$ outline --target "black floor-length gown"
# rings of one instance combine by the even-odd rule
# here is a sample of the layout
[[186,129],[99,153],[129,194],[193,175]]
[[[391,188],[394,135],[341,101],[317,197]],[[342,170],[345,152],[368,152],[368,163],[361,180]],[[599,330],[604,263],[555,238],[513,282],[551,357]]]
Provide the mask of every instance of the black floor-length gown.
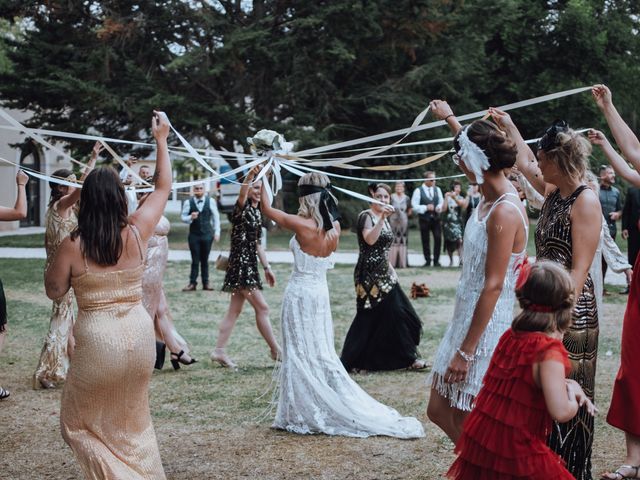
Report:
[[[394,238],[393,233],[387,221],[376,218],[369,209],[358,215],[358,226],[359,257],[354,273],[357,309],[357,313],[347,334],[341,356],[342,362],[347,370],[360,369],[373,371],[378,370],[392,370],[410,367],[418,357],[417,349],[422,331],[422,324],[409,300],[402,290],[395,275],[389,265],[389,250]],[[372,246],[363,239],[363,228],[373,228],[378,221],[385,221],[384,226],[377,241]]]

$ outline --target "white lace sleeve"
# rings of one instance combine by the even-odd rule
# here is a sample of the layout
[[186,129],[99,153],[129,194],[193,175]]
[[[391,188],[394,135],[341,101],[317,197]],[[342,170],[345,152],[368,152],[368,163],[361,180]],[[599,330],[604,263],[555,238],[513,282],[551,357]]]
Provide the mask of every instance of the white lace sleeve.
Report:
[[544,198],[529,182],[522,173],[518,173],[518,181],[521,187],[525,194],[526,198],[528,202],[528,206],[535,209],[540,210],[544,202]]
[[609,268],[611,268],[615,273],[620,273],[628,269],[632,268],[628,261],[626,256],[622,253],[612,237],[611,236],[606,222],[603,216],[602,229],[602,233],[601,237],[602,241],[602,255]]

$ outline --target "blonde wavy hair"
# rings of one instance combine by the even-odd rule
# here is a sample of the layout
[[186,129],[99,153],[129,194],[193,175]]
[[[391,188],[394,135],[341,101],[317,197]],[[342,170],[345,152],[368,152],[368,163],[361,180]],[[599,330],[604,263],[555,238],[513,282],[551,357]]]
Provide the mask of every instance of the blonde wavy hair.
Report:
[[[596,194],[598,193],[600,189],[599,180],[595,173],[589,170],[587,170],[584,177],[584,181]],[[590,186],[593,185],[593,188]]]
[[[300,207],[299,205],[298,215],[305,218],[312,218],[315,222],[319,233],[324,231],[322,217],[319,210],[321,193],[313,193],[299,198]],[[301,177],[297,186],[308,185],[320,187],[325,187],[330,184],[330,180],[328,176],[324,174],[316,172],[310,172]],[[327,231],[327,235],[337,234],[336,228]],[[333,199],[338,203],[337,199],[329,192]],[[336,219],[331,218],[332,222]]]
[[591,144],[585,136],[572,129],[568,129],[564,132],[559,132],[556,137],[557,146],[545,152],[547,158],[558,166],[558,167],[563,174],[574,179],[583,179],[588,168],[589,160],[592,150]]

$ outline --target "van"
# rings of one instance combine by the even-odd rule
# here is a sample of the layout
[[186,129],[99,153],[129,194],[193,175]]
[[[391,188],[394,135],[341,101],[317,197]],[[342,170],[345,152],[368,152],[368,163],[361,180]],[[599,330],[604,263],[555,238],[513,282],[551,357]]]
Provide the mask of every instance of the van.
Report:
[[[232,212],[238,197],[240,189],[240,184],[242,175],[235,174],[226,178],[222,178],[217,181],[216,188],[218,193],[217,202],[219,213],[225,213],[229,216]],[[231,166],[225,162],[220,165],[219,173],[222,175],[232,170]]]

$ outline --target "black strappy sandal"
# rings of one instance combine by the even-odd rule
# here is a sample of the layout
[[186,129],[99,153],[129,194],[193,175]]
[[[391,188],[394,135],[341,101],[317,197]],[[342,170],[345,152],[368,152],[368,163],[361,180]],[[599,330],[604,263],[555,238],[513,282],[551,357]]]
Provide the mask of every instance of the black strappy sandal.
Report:
[[10,396],[10,392],[2,387],[0,387],[0,400],[2,400],[7,398]]
[[181,350],[178,354],[171,352],[170,356],[171,358],[171,363],[175,371],[176,370],[180,369],[180,363],[184,364],[185,365],[190,365],[197,362],[197,360],[193,358],[191,358],[189,362],[180,358],[185,354],[184,350]]

